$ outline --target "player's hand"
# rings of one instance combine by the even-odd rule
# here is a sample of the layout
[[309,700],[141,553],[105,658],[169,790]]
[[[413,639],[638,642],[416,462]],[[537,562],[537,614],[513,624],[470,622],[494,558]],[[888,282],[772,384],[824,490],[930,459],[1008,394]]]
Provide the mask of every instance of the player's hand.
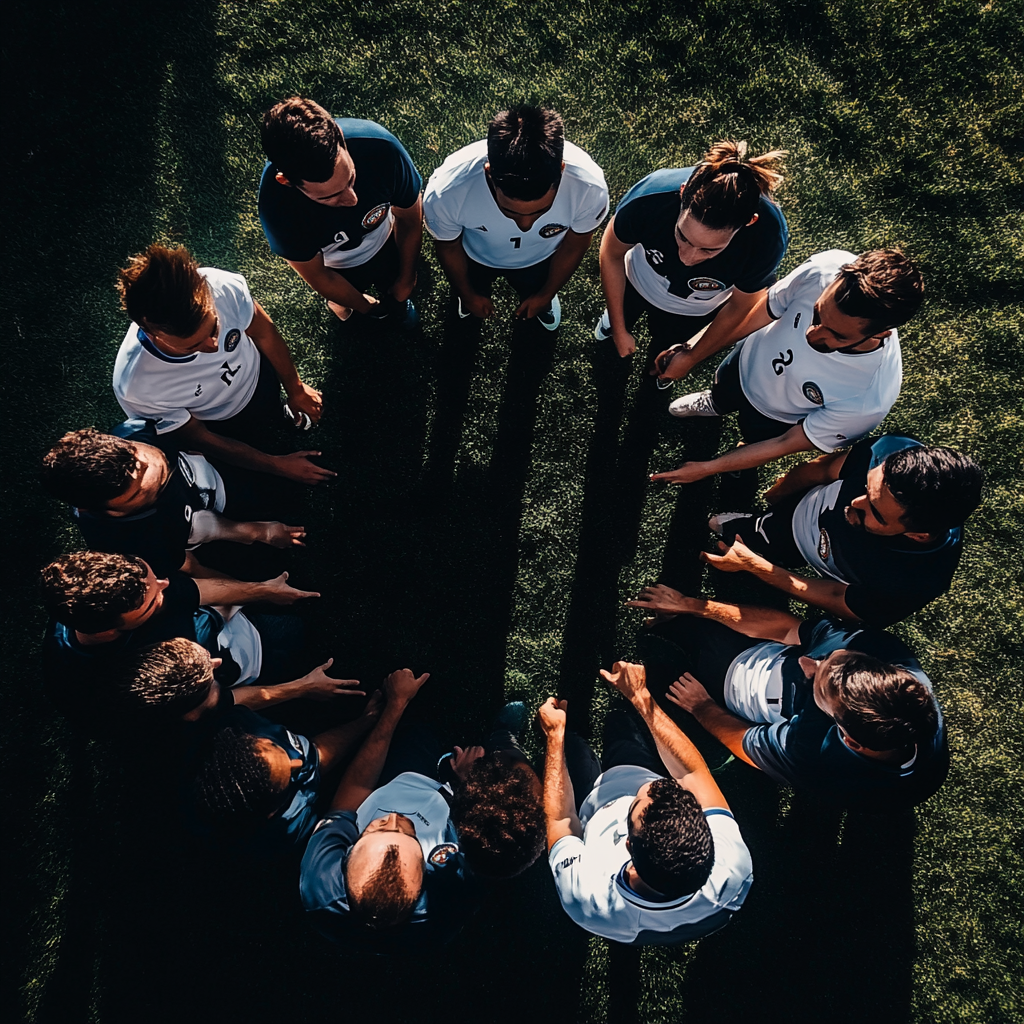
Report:
[[645,666],[628,662],[618,661],[614,663],[611,671],[600,669],[600,675],[633,704],[637,705],[649,702],[650,696],[646,682]]
[[743,571],[754,572],[759,568],[771,568],[771,564],[747,547],[744,543],[741,536],[737,534],[731,545],[723,541],[718,541],[718,547],[721,554],[701,552],[700,558],[715,568],[727,572],[736,572]]
[[297,681],[300,685],[300,696],[310,700],[325,701],[340,696],[365,696],[365,691],[354,688],[361,684],[357,679],[338,679],[327,676],[326,671],[333,663],[333,657],[325,663],[317,667]]
[[678,706],[691,713],[696,713],[702,706],[711,705],[715,703],[700,682],[691,674],[687,672],[670,685],[666,693],[667,699]]
[[698,361],[693,356],[691,350],[684,345],[674,345],[657,355],[649,374],[663,380],[679,380],[685,377],[694,367]]
[[429,672],[416,677],[411,670],[406,668],[392,672],[385,678],[382,688],[387,701],[396,701],[404,705],[409,703],[429,677]]
[[449,759],[450,766],[459,779],[465,782],[473,763],[485,755],[485,749],[481,746],[472,746],[464,749],[458,746],[454,746],[454,756]]
[[662,584],[655,584],[642,589],[636,598],[625,602],[625,606],[640,608],[658,613],[669,614],[685,614],[694,612],[699,603],[697,599],[685,596],[680,592]]
[[649,478],[654,482],[664,482],[674,484],[686,484],[696,482],[709,476],[715,472],[708,468],[709,463],[693,461],[685,463],[676,470],[653,474]]
[[312,424],[318,423],[322,415],[322,394],[299,380],[296,386],[286,392],[288,406],[292,414],[293,424],[298,427],[303,425],[303,412]]
[[299,451],[287,455],[271,456],[277,474],[300,483],[313,485],[327,481],[337,476],[336,472],[317,465],[310,461],[310,457],[323,455],[321,451]]
[[564,737],[567,718],[567,701],[549,697],[540,707],[538,711],[538,717],[543,731],[546,737]]
[[467,297],[462,295],[461,302],[463,310],[481,319],[486,319],[492,316],[495,312],[492,300],[488,297],[474,293]]
[[284,549],[293,546],[304,546],[305,528],[301,526],[292,526],[276,521],[263,521],[252,524],[257,528],[258,534],[257,538],[259,542],[278,548]]
[[275,604],[290,605],[301,599],[308,598],[315,598],[320,596],[320,592],[309,592],[299,590],[288,585],[289,572],[285,571],[275,578],[261,583],[261,592],[258,600],[264,600]]
[[394,282],[389,291],[393,298],[399,303],[404,302],[409,298],[417,283],[417,275],[414,270],[411,275],[404,277],[400,277]]
[[613,328],[612,340],[618,354],[621,358],[625,358],[633,354],[636,348],[636,342],[635,337],[628,331],[624,330],[616,332]]
[[517,319],[530,319],[549,308],[551,304],[551,299],[546,299],[542,296],[538,294],[529,297],[521,302],[514,314]]

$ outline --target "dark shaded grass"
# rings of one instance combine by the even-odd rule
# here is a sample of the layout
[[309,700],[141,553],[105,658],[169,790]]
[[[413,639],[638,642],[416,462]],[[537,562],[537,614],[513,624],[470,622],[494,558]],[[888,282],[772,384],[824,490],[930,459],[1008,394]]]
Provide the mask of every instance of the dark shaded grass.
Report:
[[[372,1013],[396,1020],[760,1020],[1011,1021],[1021,1016],[1019,898],[1021,594],[1022,331],[1021,3],[719,3],[597,5],[341,4],[114,3],[96,9],[17,5],[4,46],[10,186],[5,212],[4,505],[11,539],[5,600],[4,797],[8,813],[3,978],[16,1015],[39,1021],[347,1019]],[[115,267],[154,238],[186,242],[203,262],[243,271],[329,403],[326,423],[308,439],[342,477],[309,498],[310,547],[291,566],[296,580],[325,594],[304,610],[318,655],[334,654],[342,671],[369,680],[404,662],[435,674],[415,708],[454,742],[476,738],[506,696],[569,695],[577,726],[596,735],[609,699],[594,683],[596,667],[633,650],[636,616],[618,609],[620,597],[654,577],[747,599],[764,596],[742,578],[705,579],[697,563],[706,511],[736,500],[713,481],[674,490],[642,488],[644,473],[735,441],[733,424],[666,424],[635,371],[619,381],[588,338],[601,306],[595,249],[562,294],[566,320],[557,341],[524,332],[509,340],[510,297],[479,334],[451,321],[447,291],[427,247],[417,296],[424,331],[411,339],[346,332],[267,249],[255,217],[256,123],[266,105],[298,90],[340,112],[378,119],[403,139],[425,176],[451,150],[481,136],[489,114],[510,100],[550,101],[565,114],[570,136],[605,167],[614,200],[652,167],[691,163],[709,140],[727,134],[792,151],[783,203],[794,235],[784,271],[817,249],[902,243],[926,265],[929,308],[904,334],[905,390],[887,425],[968,450],[987,464],[990,482],[954,592],[901,627],[935,679],[950,726],[955,765],[945,790],[912,817],[835,816],[734,763],[720,777],[753,851],[757,881],[741,917],[721,934],[677,950],[632,951],[587,938],[561,914],[543,863],[501,892],[450,949],[407,964],[339,956],[307,931],[294,895],[294,871],[227,863],[193,846],[177,830],[154,750],[82,741],[54,716],[37,691],[35,662],[42,621],[28,582],[49,557],[78,543],[65,517],[34,488],[36,459],[63,429],[117,419],[108,376],[124,324],[111,289]]]

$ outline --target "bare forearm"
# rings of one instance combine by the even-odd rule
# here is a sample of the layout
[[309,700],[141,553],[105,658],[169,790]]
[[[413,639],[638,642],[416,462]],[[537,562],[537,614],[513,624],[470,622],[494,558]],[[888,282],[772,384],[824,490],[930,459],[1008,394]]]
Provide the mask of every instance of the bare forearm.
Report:
[[344,773],[331,806],[332,810],[356,810],[360,804],[375,788],[386,758],[394,732],[405,710],[405,704],[397,701],[389,701],[373,729]]
[[765,500],[771,505],[785,498],[803,493],[814,487],[830,483],[838,479],[839,473],[848,452],[837,452],[819,456],[794,467],[776,482],[765,494]]
[[738,471],[763,465],[798,451],[813,450],[813,445],[804,433],[801,425],[797,424],[780,437],[774,438],[735,448],[703,464],[705,475],[711,475]]
[[552,256],[547,281],[541,295],[549,301],[569,279],[579,266],[590,244],[592,235],[578,235],[570,231]]
[[420,250],[422,238],[422,210],[421,199],[407,211],[395,212],[395,223],[394,227],[395,241],[399,254],[399,278],[411,278],[414,272],[416,261]]
[[630,247],[620,242],[614,234],[613,225],[609,224],[602,239],[600,254],[600,271],[603,290],[611,324],[613,330],[625,331],[624,301],[627,279],[624,258]]
[[752,765],[755,764],[743,750],[743,739],[751,724],[738,717],[712,701],[709,700],[693,708],[692,713],[699,723],[731,752],[736,757]]
[[582,835],[582,828],[575,810],[574,792],[566,764],[564,748],[564,734],[551,734],[547,738],[543,791],[544,808],[547,825],[547,837],[549,849],[561,838],[567,835]]
[[653,699],[649,692],[645,690],[633,700],[634,706],[644,720],[655,742],[660,757],[674,779],[681,780],[692,773],[706,773],[707,769],[703,759],[692,742]]
[[855,621],[859,618],[850,610],[845,601],[845,594],[849,585],[834,580],[812,579],[797,575],[758,556],[753,559],[748,571],[759,579],[797,600],[822,609],[841,618]]
[[341,759],[367,734],[374,723],[373,719],[362,715],[353,720],[316,735],[313,740],[319,754],[321,770],[326,773],[336,766]]
[[304,685],[298,681],[293,681],[272,686],[248,685],[237,687],[232,690],[235,704],[247,707],[252,710],[258,710],[291,700],[301,698],[304,694]]
[[468,277],[468,260],[460,239],[448,242],[436,241],[435,246],[436,254],[444,272],[460,296],[467,298],[475,294]]
[[279,475],[274,457],[235,439],[221,436],[209,430],[200,421],[193,419],[174,432],[176,442],[184,449],[196,449],[206,456],[213,456],[238,467],[272,474]]
[[700,599],[688,599],[691,614],[720,623],[739,633],[751,637],[791,644],[798,642],[801,619],[783,610]]
[[730,346],[771,321],[764,308],[765,292],[749,294],[734,291],[690,352],[695,365]]
[[260,305],[256,302],[254,317],[247,331],[257,348],[268,359],[285,391],[289,393],[299,387],[300,379],[290,352],[286,343],[273,322]]
[[353,286],[344,275],[325,266],[321,259],[316,264],[298,264],[289,262],[299,275],[321,296],[342,306],[352,308],[361,313],[368,313],[372,307],[362,292]]
[[194,580],[199,590],[201,605],[242,605],[267,600],[274,592],[268,582],[245,582],[226,577],[219,578],[200,578]]

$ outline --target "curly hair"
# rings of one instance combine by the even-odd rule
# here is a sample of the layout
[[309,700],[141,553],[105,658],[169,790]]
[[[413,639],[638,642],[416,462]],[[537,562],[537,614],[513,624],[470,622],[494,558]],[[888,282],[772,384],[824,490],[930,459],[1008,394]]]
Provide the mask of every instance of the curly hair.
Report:
[[181,338],[187,338],[195,334],[213,308],[209,287],[192,255],[183,247],[169,248],[153,243],[145,251],[130,258],[128,266],[118,271],[117,285],[123,307],[135,323]]
[[762,196],[768,196],[784,179],[777,166],[787,154],[785,150],[773,150],[758,157],[748,157],[746,141],[721,140],[713,144],[687,180],[681,194],[680,215],[688,211],[707,228],[722,230],[737,230],[747,225],[757,212]]
[[199,644],[184,638],[175,638],[144,647],[124,662],[115,682],[120,704],[126,711],[149,718],[168,721],[180,718],[200,705],[207,697],[213,684],[213,669],[209,652]]
[[523,104],[500,112],[493,117],[488,126],[487,145],[489,172],[492,183],[511,199],[522,201],[535,201],[545,196],[561,180],[564,143],[564,128],[561,116],[551,109]]
[[126,491],[139,465],[134,445],[128,441],[96,430],[90,427],[68,432],[44,455],[40,480],[43,487],[51,496],[80,508],[103,509],[110,500],[118,497]]
[[456,790],[451,807],[451,819],[459,836],[459,845],[468,867],[478,876],[496,880],[513,878],[528,869],[543,852],[545,844],[545,817],[535,774],[520,762],[505,763],[491,752],[474,762],[463,785]]
[[292,96],[275,105],[264,114],[261,130],[262,147],[270,163],[295,186],[305,182],[321,183],[329,180],[334,173],[339,150],[347,148],[343,133],[328,111],[312,100],[299,96]]
[[62,555],[41,570],[41,597],[48,613],[67,626],[86,634],[94,634],[117,628],[122,616],[139,608],[147,593],[148,565],[139,557],[85,550]]
[[875,333],[904,324],[916,314],[922,305],[924,294],[923,278],[918,268],[903,252],[895,249],[866,251],[853,262],[842,266],[837,279],[839,283],[834,295],[836,306],[843,315],[869,321],[871,333]]
[[674,898],[696,892],[704,885],[710,875],[714,862],[714,841],[705,816],[695,796],[673,779],[660,779],[652,783],[648,791],[652,801],[641,814],[636,828],[629,824],[630,851],[635,869],[644,882],[667,897]]

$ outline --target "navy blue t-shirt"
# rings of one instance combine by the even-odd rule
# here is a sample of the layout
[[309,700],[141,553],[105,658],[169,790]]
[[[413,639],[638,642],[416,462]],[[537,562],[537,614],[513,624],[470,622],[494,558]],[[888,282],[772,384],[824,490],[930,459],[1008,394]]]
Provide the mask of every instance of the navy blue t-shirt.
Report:
[[[345,253],[359,249],[365,237],[381,226],[393,206],[403,210],[416,204],[422,185],[422,179],[404,147],[392,134],[374,121],[340,117],[336,122],[342,130],[356,173],[354,186],[358,200],[355,207],[333,207],[315,202],[297,188],[276,181],[277,168],[268,162],[264,167],[258,194],[259,216],[271,249],[277,255],[294,262],[307,262],[323,251]],[[362,259],[354,258],[347,261],[351,265],[360,265],[373,253]]]
[[846,604],[862,621],[882,627],[902,620],[948,590],[960,560],[963,544],[963,527],[954,527],[933,543],[923,544],[901,536],[879,536],[852,525],[846,520],[845,509],[853,500],[865,494],[867,474],[893,452],[920,445],[918,441],[896,435],[884,435],[875,439],[867,438],[852,446],[840,471],[841,488],[833,507],[819,513],[818,524],[831,547],[832,557],[843,578],[849,585],[845,598]]
[[776,280],[775,272],[785,253],[788,241],[788,227],[779,206],[762,196],[756,222],[739,230],[723,252],[693,266],[685,266],[679,259],[675,229],[680,213],[680,187],[688,180],[694,167],[656,170],[634,185],[620,201],[614,216],[613,233],[623,244],[643,244],[647,264],[659,276],[668,279],[668,294],[685,299],[697,292],[722,291],[732,286],[743,292],[752,293],[768,287]]
[[807,679],[798,665],[801,655],[820,660],[840,649],[862,652],[890,664],[903,667],[931,689],[930,682],[913,653],[896,638],[880,630],[858,628],[826,618],[801,623],[799,646],[792,647],[783,664],[783,680],[791,696],[794,714],[789,720],[750,727],[743,737],[743,749],[753,762],[778,782],[813,791],[843,805],[881,810],[912,806],[928,798],[942,785],[949,768],[949,755],[941,712],[934,737],[908,751],[902,763],[884,763],[862,756],[845,745],[835,722],[814,702],[812,681]]

